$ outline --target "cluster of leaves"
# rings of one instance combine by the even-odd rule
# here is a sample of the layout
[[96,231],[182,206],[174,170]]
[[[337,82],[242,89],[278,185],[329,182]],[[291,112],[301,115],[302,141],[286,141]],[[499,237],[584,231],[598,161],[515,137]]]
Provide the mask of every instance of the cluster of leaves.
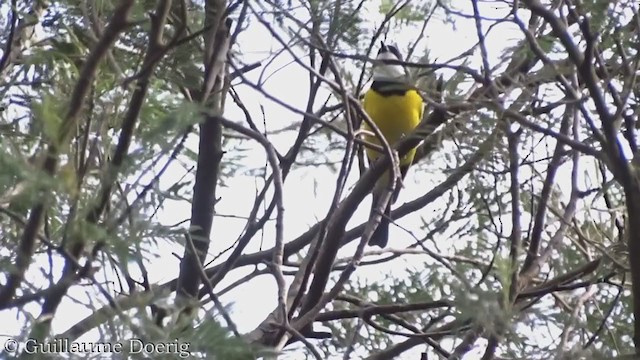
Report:
[[[419,225],[410,229],[406,248],[362,267],[407,267],[404,273],[393,272],[371,281],[356,273],[320,316],[352,311],[359,315],[324,322],[334,337],[317,342],[326,357],[352,352],[362,357],[412,344],[441,355],[468,351],[467,339],[483,337],[502,356],[533,359],[553,356],[612,356],[630,351],[633,324],[625,236],[630,219],[624,217],[625,191],[605,160],[591,155],[611,156],[598,137],[603,120],[593,121],[588,114],[597,113],[591,95],[558,35],[534,18],[529,26],[535,42],[522,35],[513,47],[505,47],[498,66],[489,70],[471,60],[470,54],[482,55],[482,43],[448,63],[440,63],[423,49],[424,29],[434,12],[451,21],[514,22],[534,0],[499,20],[468,16],[445,3],[381,1],[377,10],[387,17],[373,27],[367,16],[366,1],[310,0],[228,4],[237,10],[240,32],[248,26],[273,26],[284,39],[262,65],[264,74],[279,72],[271,62],[283,54],[300,57],[295,66],[309,72],[309,102],[284,128],[259,129],[270,137],[278,134],[295,135],[311,123],[299,149],[277,159],[283,163],[291,159],[294,169],[325,168],[338,173],[345,167],[347,143],[330,125],[346,132],[348,119],[358,128],[357,116],[345,116],[343,94],[320,79],[331,74],[356,96],[362,93],[369,73],[365,64],[375,41],[404,31],[413,34],[410,44],[401,44],[413,55],[407,60],[429,65],[412,70],[422,91],[432,100],[426,117],[437,117],[433,69],[450,71],[444,88],[447,123],[426,139],[412,175],[418,187],[416,198],[446,186],[437,197],[408,216]],[[35,43],[1,34],[0,44],[14,43],[19,56],[0,67],[0,147],[0,268],[13,269],[30,210],[47,198],[47,209],[32,266],[17,299],[54,286],[70,240],[82,239],[89,244],[81,259],[100,264],[100,280],[92,273],[77,284],[92,284],[89,308],[95,310],[116,299],[171,286],[154,284],[145,267],[156,257],[168,256],[161,248],[186,246],[183,227],[160,223],[156,214],[176,204],[191,203],[198,149],[193,140],[205,108],[187,97],[203,83],[203,41],[196,35],[162,55],[148,81],[149,87],[139,112],[134,139],[118,169],[110,167],[144,64],[157,1],[134,2],[126,28],[99,65],[70,140],[58,138],[80,73],[119,2],[65,1],[45,6],[38,1],[17,2],[17,9],[1,8],[3,14],[23,14],[39,23]],[[625,106],[607,98],[608,106],[636,115],[640,89],[630,80],[637,65],[637,14],[627,9],[628,2],[578,1],[575,7],[561,5],[560,17],[567,10],[568,34],[588,42],[578,22],[588,17],[591,31],[601,34],[598,44],[603,64],[593,65],[605,88],[629,89]],[[178,338],[191,343],[193,354],[204,358],[241,359],[253,357],[253,348],[232,334],[227,318],[212,316],[227,309],[204,305],[193,330],[157,321],[165,295],[156,295],[153,302],[132,306],[109,321],[95,324],[105,341],[143,334],[150,342]],[[267,178],[276,171],[243,167],[253,142],[228,130],[222,143],[225,153],[217,183],[233,189],[237,174]],[[190,35],[202,30],[205,17],[202,3],[174,2],[167,18],[165,38],[173,36],[184,25]],[[254,84],[242,77],[231,80],[227,106],[245,109],[249,128],[260,133],[250,119],[266,116],[253,110],[265,102],[265,96],[239,98],[234,89],[248,86],[265,95],[262,78]],[[61,163],[54,177],[41,169],[49,147],[55,146]],[[245,257],[228,268],[272,262],[271,254],[249,254],[238,247]],[[113,180],[115,189],[107,194],[105,214],[97,221],[89,221],[105,186]],[[237,215],[247,220],[243,235],[259,224],[254,214],[268,214],[274,206],[265,201],[251,214]],[[23,338],[36,326],[35,313],[23,306],[15,306],[24,324]],[[285,258],[303,259],[313,253],[290,245],[299,239],[286,239]],[[240,68],[246,46],[240,42],[228,61]],[[618,126],[621,139],[636,137],[632,122]],[[548,249],[548,257],[529,276],[531,261]],[[220,256],[209,270],[217,276],[230,257]],[[563,78],[585,99],[570,99]],[[31,34],[28,21],[15,23],[20,34]],[[180,3],[186,5],[188,24],[181,24]],[[574,163],[578,165],[579,182],[569,181]],[[565,133],[559,134],[567,116],[573,120]],[[403,311],[402,305],[423,304],[422,308]],[[594,151],[576,157],[580,145]],[[252,274],[232,287],[255,281]],[[551,336],[530,335],[544,328]],[[165,175],[169,162],[176,177]],[[274,345],[265,339],[257,339],[259,345]],[[284,187],[297,186],[285,178]],[[388,306],[400,307],[390,315]],[[320,118],[311,122],[309,112]],[[9,29],[12,19],[2,22]]]

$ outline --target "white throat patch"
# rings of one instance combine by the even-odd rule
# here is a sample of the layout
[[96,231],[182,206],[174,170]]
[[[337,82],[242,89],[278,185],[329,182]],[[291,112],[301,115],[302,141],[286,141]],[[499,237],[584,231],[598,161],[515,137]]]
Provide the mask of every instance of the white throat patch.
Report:
[[[405,80],[407,75],[403,66],[399,64],[389,64],[380,62],[374,66],[373,71],[373,80]],[[378,55],[377,60],[399,60],[396,56],[389,52],[386,52]]]

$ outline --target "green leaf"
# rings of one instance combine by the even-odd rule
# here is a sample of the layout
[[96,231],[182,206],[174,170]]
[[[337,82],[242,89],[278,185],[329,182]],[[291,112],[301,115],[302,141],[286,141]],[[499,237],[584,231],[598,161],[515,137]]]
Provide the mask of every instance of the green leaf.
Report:
[[49,142],[55,144],[58,140],[61,124],[62,126],[62,119],[59,115],[61,106],[59,100],[48,94],[45,94],[40,102],[33,102],[32,109],[34,118],[34,122],[38,128],[38,129],[42,131]]

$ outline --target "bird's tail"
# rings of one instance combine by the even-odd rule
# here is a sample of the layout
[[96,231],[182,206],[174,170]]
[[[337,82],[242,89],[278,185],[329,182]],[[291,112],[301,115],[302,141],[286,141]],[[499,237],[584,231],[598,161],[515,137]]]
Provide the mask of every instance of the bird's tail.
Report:
[[[389,227],[390,221],[391,201],[389,201],[386,207],[383,215],[377,227],[374,231],[369,241],[369,245],[374,246],[372,245],[378,246],[382,248],[386,247],[388,240]],[[374,194],[373,198],[371,211],[370,216],[370,220],[375,213],[378,202],[378,197]]]

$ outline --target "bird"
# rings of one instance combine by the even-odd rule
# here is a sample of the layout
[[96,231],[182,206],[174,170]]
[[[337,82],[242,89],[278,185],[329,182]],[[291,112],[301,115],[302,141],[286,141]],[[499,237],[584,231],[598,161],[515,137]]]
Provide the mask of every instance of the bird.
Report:
[[[390,146],[394,146],[397,142],[410,133],[421,121],[423,114],[423,100],[416,87],[410,84],[405,67],[399,63],[403,58],[396,46],[382,42],[374,63],[372,84],[364,96],[363,103],[363,109],[380,131]],[[384,248],[388,242],[388,237],[391,205],[396,201],[401,186],[397,186],[384,210],[384,214],[369,241],[369,245],[375,245]],[[378,180],[372,192],[373,197],[370,217],[371,219],[389,181],[389,169]],[[405,176],[414,159],[417,148],[413,148],[400,158],[399,166],[402,180]],[[364,126],[365,140],[376,145],[382,145],[371,129],[365,122]],[[366,154],[370,165],[383,153],[375,149],[366,147]]]

